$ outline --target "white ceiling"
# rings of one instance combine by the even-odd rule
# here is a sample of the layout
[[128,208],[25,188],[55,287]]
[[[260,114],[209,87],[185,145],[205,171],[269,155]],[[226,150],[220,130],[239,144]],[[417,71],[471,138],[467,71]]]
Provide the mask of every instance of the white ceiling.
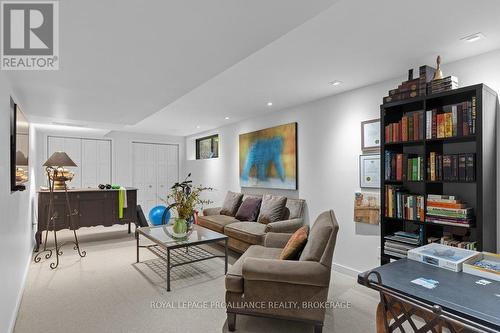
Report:
[[[30,116],[104,123],[130,131],[182,135],[188,135],[217,127],[227,123],[252,117],[405,74],[407,69],[424,63],[433,64],[436,55],[441,54],[444,62],[450,62],[500,48],[500,1],[432,0],[409,1],[391,0],[289,1],[233,1],[198,1],[196,7],[183,1],[155,2],[153,10],[131,3],[116,5],[93,1],[61,3],[61,70],[57,72],[14,73],[13,78],[28,105],[25,109]],[[474,43],[465,43],[459,38],[480,31],[488,38]],[[334,80],[344,81],[341,86],[333,87],[327,83]],[[269,100],[275,104],[270,108],[266,105]],[[109,18],[116,11],[118,18]]]
[[312,1],[294,0],[150,0],[146,1],[120,0],[65,0],[59,2],[60,20],[60,71],[8,72],[15,90],[24,104],[23,109],[31,119],[39,120],[76,121],[83,123],[133,124],[158,111],[193,89],[319,13],[332,4],[336,0],[316,0]]

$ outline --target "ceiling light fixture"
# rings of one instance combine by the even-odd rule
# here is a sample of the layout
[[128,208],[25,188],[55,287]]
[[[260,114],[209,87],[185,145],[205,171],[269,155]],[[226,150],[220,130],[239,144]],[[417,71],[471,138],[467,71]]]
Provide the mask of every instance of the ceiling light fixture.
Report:
[[271,106],[274,104],[271,102],[269,102],[268,101],[267,106]]
[[229,120],[231,118],[227,116],[226,115],[225,120]]
[[199,129],[202,127],[199,125],[197,125],[196,128]]
[[460,40],[467,42],[474,42],[485,38],[485,35],[480,32],[479,32],[477,33],[476,33],[460,38]]
[[342,84],[342,82],[338,80],[335,80],[328,83],[333,86],[338,86]]

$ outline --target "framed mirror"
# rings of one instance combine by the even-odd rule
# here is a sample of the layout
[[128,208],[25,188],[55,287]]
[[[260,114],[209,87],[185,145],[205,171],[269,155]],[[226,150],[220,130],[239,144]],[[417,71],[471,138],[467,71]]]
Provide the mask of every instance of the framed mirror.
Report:
[[29,180],[29,171],[28,167],[29,161],[29,124],[25,116],[18,105],[17,105],[11,97],[10,101],[11,119],[11,191],[21,191],[26,189],[26,185]]

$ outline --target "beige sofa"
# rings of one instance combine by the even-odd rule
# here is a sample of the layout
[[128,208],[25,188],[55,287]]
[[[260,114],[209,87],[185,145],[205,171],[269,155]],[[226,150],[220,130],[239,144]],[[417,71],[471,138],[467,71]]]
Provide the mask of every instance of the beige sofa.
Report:
[[[308,322],[314,325],[314,332],[318,333],[322,331],[331,273],[332,257],[339,227],[334,214],[331,210],[320,214],[312,227],[305,247],[298,261],[290,260],[280,260],[279,255],[292,234],[267,233],[264,246],[258,245],[251,246],[229,269],[225,279],[228,326],[229,331],[235,331],[236,316],[238,314],[278,318]],[[295,305],[292,307],[278,306],[276,305]]]
[[[244,252],[252,245],[263,245],[265,236],[267,232],[284,233],[292,233],[301,227],[304,222],[304,209],[305,201],[301,199],[297,199],[287,198],[286,206],[284,210],[282,219],[281,221],[264,224],[256,222],[242,222],[233,217],[220,214],[221,207],[204,209],[203,216],[198,217],[198,223],[199,225],[226,235],[229,237],[228,244],[229,248],[240,253]],[[257,195],[244,195],[243,202],[248,196],[257,197]]]

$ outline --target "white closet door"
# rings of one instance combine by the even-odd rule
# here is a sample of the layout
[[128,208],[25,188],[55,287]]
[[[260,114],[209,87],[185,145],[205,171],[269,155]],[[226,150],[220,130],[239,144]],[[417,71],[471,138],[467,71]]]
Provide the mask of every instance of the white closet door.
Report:
[[97,162],[96,166],[97,170],[97,176],[98,184],[103,183],[111,184],[112,180],[111,153],[111,141],[107,140],[97,140]]
[[156,145],[140,143],[133,143],[133,185],[138,191],[138,204],[141,206],[146,217],[148,216],[150,210],[157,205],[158,200],[157,195],[157,152]]
[[100,184],[111,184],[111,141],[106,140],[82,139],[82,188],[95,188]]
[[48,154],[47,158],[51,156],[54,152],[61,151],[65,152],[75,163],[78,167],[72,167],[66,168],[76,174],[72,181],[68,183],[68,188],[78,188],[82,187],[81,176],[81,139],[77,138],[51,137],[48,137]]
[[174,183],[175,183],[179,181],[179,159],[178,146],[174,145],[168,145],[167,148],[168,155],[167,162],[167,182],[170,188]]

